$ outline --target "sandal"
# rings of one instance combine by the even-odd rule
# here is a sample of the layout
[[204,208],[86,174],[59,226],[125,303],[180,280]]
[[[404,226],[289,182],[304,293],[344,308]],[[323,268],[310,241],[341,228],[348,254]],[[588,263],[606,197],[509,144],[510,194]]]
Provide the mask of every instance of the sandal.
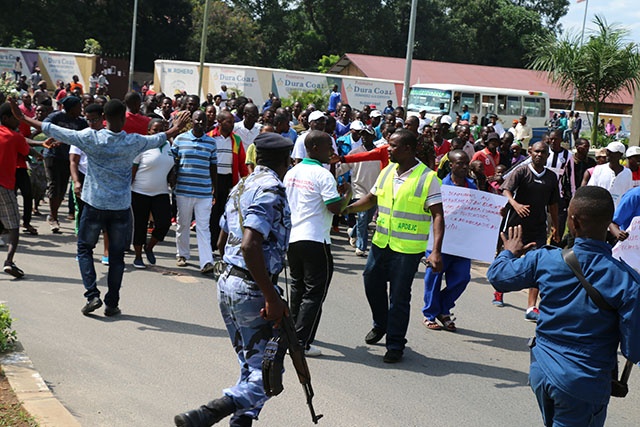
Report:
[[445,330],[452,332],[456,332],[457,330],[456,326],[450,315],[438,315],[437,318],[442,324]]
[[427,319],[428,318],[424,318],[423,321],[424,326],[428,329],[431,330],[441,330],[442,328],[436,321]]

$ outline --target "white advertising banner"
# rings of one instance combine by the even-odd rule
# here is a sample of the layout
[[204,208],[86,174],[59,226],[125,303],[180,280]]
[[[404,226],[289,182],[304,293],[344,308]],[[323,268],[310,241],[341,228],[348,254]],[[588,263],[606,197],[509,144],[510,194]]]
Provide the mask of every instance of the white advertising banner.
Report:
[[82,73],[76,59],[73,55],[47,52],[42,52],[40,55],[40,59],[45,72],[47,73],[51,81],[61,80],[66,83],[72,81],[72,76],[77,75],[84,88],[88,88],[88,81]]
[[242,93],[236,93],[251,99],[260,107],[267,97],[269,93],[263,93],[259,76],[257,70],[253,69],[236,68],[209,66],[209,91],[214,95],[220,91],[221,85],[226,85],[229,92],[235,92],[239,91]]
[[365,105],[369,105],[373,104],[380,110],[386,106],[388,100],[392,100],[395,104],[398,98],[395,84],[391,82],[387,83],[350,78],[346,76],[342,78],[343,89],[346,97],[346,102],[350,104],[353,108],[361,109]]
[[197,65],[180,64],[172,63],[166,63],[161,65],[160,73],[161,87],[164,93],[171,97],[174,95],[175,90],[185,91],[189,94],[193,94],[197,93],[199,76]]
[[292,92],[298,91],[305,92],[320,89],[326,92],[328,97],[329,88],[326,77],[317,75],[300,73],[278,72],[273,71],[273,85],[277,96],[281,98],[289,98]]

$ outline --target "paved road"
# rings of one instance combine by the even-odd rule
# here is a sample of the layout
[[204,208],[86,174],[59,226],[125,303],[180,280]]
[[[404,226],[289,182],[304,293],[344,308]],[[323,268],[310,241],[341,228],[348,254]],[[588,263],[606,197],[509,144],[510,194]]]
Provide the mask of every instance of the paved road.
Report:
[[[236,381],[238,367],[217,307],[214,280],[201,276],[195,266],[179,270],[174,263],[174,233],[157,249],[158,266],[145,270],[134,270],[128,256],[121,301],[123,315],[117,319],[105,318],[100,309],[98,316],[82,317],[83,289],[74,255],[74,239],[70,222],[62,222],[63,235],[49,235],[42,219],[34,221],[43,233],[37,237],[23,236],[16,261],[28,276],[19,282],[6,275],[0,275],[0,299],[9,303],[21,343],[56,396],[86,427],[171,426],[173,415],[221,395],[221,390]],[[364,262],[349,249],[343,234],[334,239],[335,272],[317,338],[325,356],[309,361],[316,397],[316,411],[325,415],[320,424],[328,427],[357,426],[537,426],[542,424],[532,392],[527,385],[528,361],[527,338],[534,333],[534,325],[523,320],[526,293],[506,295],[507,306],[500,310],[490,305],[491,293],[482,266],[473,266],[473,280],[455,310],[459,332],[427,331],[421,324],[422,273],[413,283],[412,315],[404,361],[396,365],[383,364],[384,346],[365,344],[363,338],[370,328],[370,315],[364,294],[361,275]],[[284,393],[267,403],[257,426],[312,426],[300,385],[288,360]],[[608,426],[636,426],[640,419],[640,375],[633,373],[629,398],[615,399],[609,407]],[[100,283],[105,288],[107,267],[97,266]]]

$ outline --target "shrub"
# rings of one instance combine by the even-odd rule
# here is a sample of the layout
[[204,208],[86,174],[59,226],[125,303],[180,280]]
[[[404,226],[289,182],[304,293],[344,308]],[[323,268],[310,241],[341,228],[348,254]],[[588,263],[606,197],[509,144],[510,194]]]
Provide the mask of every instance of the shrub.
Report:
[[11,318],[9,310],[4,304],[0,304],[0,353],[9,351],[14,349],[17,338],[16,331],[12,330],[12,323],[13,319]]

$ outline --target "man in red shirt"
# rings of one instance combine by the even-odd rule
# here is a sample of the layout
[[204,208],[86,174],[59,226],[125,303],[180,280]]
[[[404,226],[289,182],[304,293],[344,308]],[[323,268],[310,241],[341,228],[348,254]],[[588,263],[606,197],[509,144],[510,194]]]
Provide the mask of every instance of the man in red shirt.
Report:
[[18,128],[19,122],[12,114],[9,102],[0,105],[0,222],[3,227],[8,230],[8,246],[7,257],[4,263],[3,271],[17,278],[23,277],[25,273],[12,262],[19,242],[19,226],[20,220],[19,209],[15,192],[16,174],[18,155],[27,156],[31,150],[24,136],[14,130]]
[[148,131],[148,126],[151,118],[140,114],[140,110],[142,102],[142,99],[140,94],[136,92],[130,92],[125,95],[124,102],[127,108],[125,123],[123,129],[126,133],[136,133],[142,135],[147,135]]
[[494,132],[492,132],[487,135],[486,147],[480,151],[476,152],[471,161],[479,160],[483,163],[485,176],[489,179],[495,175],[495,170],[497,165],[500,164],[500,155],[496,148],[500,145],[500,138],[498,134]]

